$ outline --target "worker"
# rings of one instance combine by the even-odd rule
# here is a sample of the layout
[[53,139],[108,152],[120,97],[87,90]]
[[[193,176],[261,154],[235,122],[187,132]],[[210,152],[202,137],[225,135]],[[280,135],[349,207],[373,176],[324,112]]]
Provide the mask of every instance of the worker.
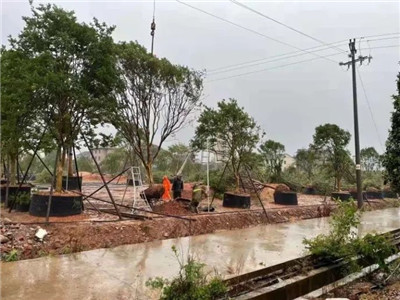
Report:
[[199,204],[203,198],[203,197],[207,197],[207,193],[206,192],[205,187],[199,184],[195,184],[193,187],[192,195],[192,199],[190,205],[190,209],[193,213],[194,212],[198,213],[198,208]]
[[171,200],[171,194],[170,196],[171,187],[171,183],[167,176],[164,176],[163,178],[162,185],[163,183],[164,192],[161,198],[163,200],[167,202]]
[[172,184],[173,195],[174,199],[179,198],[181,197],[181,193],[184,187],[184,182],[183,184],[182,177],[179,175],[178,175],[174,177],[173,186]]

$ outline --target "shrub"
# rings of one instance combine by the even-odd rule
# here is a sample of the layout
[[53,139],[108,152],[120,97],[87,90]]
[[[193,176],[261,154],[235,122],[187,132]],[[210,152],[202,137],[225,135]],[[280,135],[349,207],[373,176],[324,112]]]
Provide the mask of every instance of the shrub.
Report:
[[36,182],[41,183],[51,183],[52,178],[48,171],[45,169],[43,170],[38,174],[36,178]]
[[162,293],[160,299],[165,300],[190,300],[217,299],[224,297],[227,291],[227,289],[220,277],[216,276],[208,280],[208,276],[204,271],[205,265],[196,261],[191,257],[189,257],[186,264],[181,260],[175,247],[173,245],[172,249],[180,265],[179,275],[170,281],[166,279],[159,277],[152,279],[150,278],[146,283],[146,285],[154,289],[161,289]]
[[[327,261],[332,262],[338,259],[344,259],[348,264],[350,271],[361,269],[361,265],[368,264],[378,264],[382,269],[387,269],[385,259],[396,251],[386,235],[368,234],[361,238],[357,237],[355,231],[360,222],[360,214],[355,205],[351,202],[342,202],[338,201],[336,211],[332,214],[332,218],[330,222],[331,228],[328,235],[319,235],[313,239],[304,239],[303,242],[310,253],[317,258]],[[359,262],[355,260],[358,256]]]
[[18,194],[18,195],[15,201],[16,204],[24,205],[25,204],[29,204],[31,199],[30,198],[30,193],[24,192],[26,193],[22,193]]
[[7,262],[15,261],[19,260],[20,256],[20,252],[18,250],[14,249],[13,249],[8,253],[3,255],[4,260]]

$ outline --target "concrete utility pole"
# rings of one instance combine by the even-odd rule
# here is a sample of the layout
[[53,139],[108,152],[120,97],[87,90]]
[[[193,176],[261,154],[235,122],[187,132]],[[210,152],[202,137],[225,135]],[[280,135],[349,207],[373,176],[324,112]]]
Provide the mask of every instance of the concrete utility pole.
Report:
[[357,95],[356,78],[356,69],[355,67],[357,62],[359,62],[361,66],[364,60],[368,60],[370,62],[372,58],[371,56],[359,56],[356,60],[355,55],[357,51],[355,45],[355,39],[351,40],[350,38],[349,42],[349,46],[351,54],[349,56],[351,59],[351,61],[339,63],[340,67],[345,65],[349,68],[351,64],[352,70],[353,94],[353,101],[354,123],[354,131],[355,145],[356,167],[357,194],[358,209],[359,207],[360,209],[363,205],[362,189],[361,182],[361,175],[360,152],[359,134],[358,117]]

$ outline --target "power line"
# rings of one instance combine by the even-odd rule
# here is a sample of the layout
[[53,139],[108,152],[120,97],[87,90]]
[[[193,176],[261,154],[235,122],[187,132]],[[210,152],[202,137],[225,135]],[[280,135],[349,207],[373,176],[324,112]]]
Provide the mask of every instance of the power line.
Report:
[[[229,0],[233,3],[256,14],[274,22],[297,33],[309,38],[315,41],[324,45],[328,45],[323,41],[303,32],[292,27],[286,24],[266,15],[246,5],[235,0]],[[334,46],[329,47],[332,48],[342,53],[346,53],[348,51],[346,51]]]
[[[310,59],[294,62],[290,63],[276,66],[275,67],[258,70],[253,71],[239,74],[227,77],[213,79],[205,82],[211,82],[223,80],[233,78],[247,75],[267,71],[284,67],[301,63],[308,62],[315,60],[320,59],[320,57],[315,57]],[[335,54],[331,54],[324,56],[324,58],[337,55],[341,54],[339,53],[333,53]]]
[[381,46],[366,48],[361,48],[360,50],[376,49],[392,48],[396,47],[400,47],[400,44],[395,45]]
[[[290,55],[294,55],[298,54],[305,55],[309,53],[305,53],[302,51],[291,51],[293,52],[289,52],[281,54],[265,57],[260,59],[252,60],[240,63],[228,65],[208,70],[207,69],[207,74],[218,72],[221,70],[229,69],[234,67],[246,65],[271,59],[276,58],[282,57],[282,59],[286,59]],[[307,51],[313,52],[329,50],[329,48],[322,46],[316,46],[311,48],[303,49],[304,50],[309,50]],[[332,44],[336,44],[341,43],[348,40],[341,40],[343,41],[339,41],[331,43]]]
[[179,3],[198,11],[232,25],[255,34],[273,41],[298,50],[301,51],[311,54],[320,58],[323,58],[330,61],[335,63],[336,64],[337,62],[326,57],[310,52],[309,52],[298,47],[271,37],[252,29],[233,22],[226,19],[218,16],[186,3],[179,0],[175,0]]
[[[270,57],[270,58],[277,57],[279,58],[272,59],[266,60],[269,58],[260,59],[251,61],[251,62],[244,63],[228,66],[230,67],[224,67],[219,70],[220,69],[214,69],[214,71],[211,71],[207,72],[207,75],[212,76],[223,73],[229,72],[240,69],[247,68],[260,65],[287,59],[296,57],[301,56],[308,55],[305,53],[300,52],[296,51],[297,54],[282,56],[284,55],[279,55]],[[329,49],[330,48],[324,48],[326,49],[315,50],[311,52],[322,51]]]
[[365,99],[370,113],[371,118],[373,122],[374,127],[382,150],[383,151],[384,149],[381,137],[378,130],[377,126],[369,100],[361,75],[360,68],[358,68],[358,72],[357,72],[362,88]]

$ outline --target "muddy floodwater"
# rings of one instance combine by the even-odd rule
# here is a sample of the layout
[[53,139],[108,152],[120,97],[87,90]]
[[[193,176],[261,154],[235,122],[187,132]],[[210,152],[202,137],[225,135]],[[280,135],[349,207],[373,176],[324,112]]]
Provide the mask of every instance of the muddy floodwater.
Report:
[[[214,269],[226,277],[254,270],[295,258],[304,254],[303,238],[309,238],[328,231],[328,218],[319,218],[279,224],[267,225],[245,229],[218,232],[211,234],[173,239],[87,251],[75,254],[41,258],[1,264],[1,299],[6,300],[26,299],[33,300],[58,300],[132,299],[150,299],[156,297],[156,293],[147,289],[144,284],[151,276],[173,277],[180,267],[171,249],[174,244],[183,258],[190,254],[206,264],[209,269]],[[372,231],[384,232],[400,228],[400,208],[391,208],[364,213],[359,231],[360,235]]]

